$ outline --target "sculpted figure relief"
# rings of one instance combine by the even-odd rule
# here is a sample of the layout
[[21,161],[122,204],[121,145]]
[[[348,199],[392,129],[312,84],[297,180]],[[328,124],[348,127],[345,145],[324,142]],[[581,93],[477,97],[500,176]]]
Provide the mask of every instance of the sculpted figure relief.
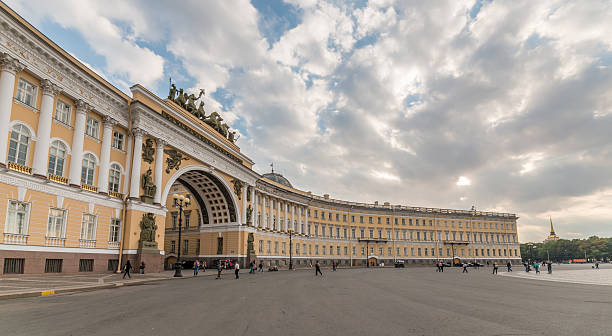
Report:
[[154,148],[152,139],[147,139],[143,145],[142,148],[142,159],[149,163],[153,163],[154,159],[155,148]]
[[155,222],[155,218],[154,214],[150,213],[145,213],[147,214],[143,214],[140,224],[141,228],[140,239],[141,244],[148,246],[156,246],[155,237],[157,226]]
[[144,194],[143,196],[146,198],[152,198],[155,196],[156,188],[152,178],[152,170],[148,169],[146,173],[142,175],[142,181],[141,181]]
[[169,174],[172,169],[178,170],[183,160],[189,160],[189,158],[187,158],[183,157],[182,153],[174,149],[165,149],[164,151],[168,156],[167,160],[166,158],[167,167],[165,171]]
[[233,179],[232,182],[234,187],[234,191],[240,201],[241,198],[241,194],[244,184],[243,182],[239,180]]

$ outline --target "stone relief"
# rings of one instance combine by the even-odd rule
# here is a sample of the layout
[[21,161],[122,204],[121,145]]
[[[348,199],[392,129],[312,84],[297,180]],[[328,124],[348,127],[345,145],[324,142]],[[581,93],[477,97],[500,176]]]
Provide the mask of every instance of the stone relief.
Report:
[[234,192],[238,198],[240,201],[241,199],[242,188],[244,187],[244,183],[242,181],[235,179],[233,179],[232,182],[234,188]]
[[189,160],[189,158],[185,157],[183,157],[183,154],[178,151],[174,149],[165,149],[164,152],[169,156],[166,160],[167,165],[166,172],[166,173],[170,173],[173,169],[177,171],[180,167],[182,161],[185,160]]
[[152,213],[143,214],[140,224],[141,229],[140,238],[140,243],[142,247],[157,247],[157,243],[155,240],[155,236],[157,228],[155,221],[155,215]]
[[142,159],[150,164],[154,161],[155,148],[154,148],[152,139],[147,139],[145,142],[142,147]]
[[152,204],[153,199],[155,195],[156,189],[157,188],[154,183],[152,176],[152,170],[149,168],[146,173],[142,174],[141,182],[144,193],[141,197],[141,201]]
[[246,221],[248,226],[252,226],[252,217],[253,209],[251,205],[249,204],[247,208],[246,215]]

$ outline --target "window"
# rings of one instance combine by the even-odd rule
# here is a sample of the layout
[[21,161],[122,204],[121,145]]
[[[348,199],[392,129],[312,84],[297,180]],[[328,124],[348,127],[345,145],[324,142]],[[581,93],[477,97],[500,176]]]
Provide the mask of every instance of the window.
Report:
[[13,126],[10,137],[8,159],[9,162],[11,162],[23,165],[27,165],[27,156],[30,138],[32,137],[28,129],[24,125],[18,124]]
[[361,250],[361,255],[365,255],[365,247],[362,247]]
[[112,218],[111,221],[109,231],[109,242],[119,242],[120,238],[120,234],[121,222],[119,219]]
[[326,247],[324,244],[322,247],[322,254],[325,255],[326,255]]
[[56,140],[51,143],[49,150],[48,173],[59,176],[63,176],[64,169],[64,165],[67,152],[66,146],[59,140]]
[[107,270],[110,271],[117,271],[118,267],[118,259],[108,259]]
[[372,224],[373,222],[373,218],[371,217],[369,217],[369,224]]
[[278,255],[278,246],[279,248],[278,244],[279,246],[278,242],[275,242],[274,245],[274,251],[275,255]]
[[24,272],[24,267],[25,259],[23,258],[5,258],[4,260],[4,264],[3,273],[6,274],[23,274]]
[[351,228],[351,238],[354,239],[356,238],[356,230],[355,228]]
[[55,120],[56,120],[64,124],[69,125],[70,123],[71,106],[62,100],[58,98],[56,105],[56,109]]
[[183,252],[184,254],[188,254],[189,246],[189,240],[184,240],[183,245]]
[[177,218],[178,220],[177,213],[172,213],[171,217],[171,221],[172,229],[176,229],[177,223]]
[[347,216],[345,213],[343,216],[343,221],[346,222],[347,220]]
[[92,272],[93,270],[94,259],[80,259],[79,262],[79,272]]
[[184,219],[184,224],[185,229],[188,229],[190,226],[190,211],[185,211],[184,214],[185,214]]
[[263,241],[264,240],[259,240],[259,252],[263,253],[264,252]]
[[360,237],[363,238],[365,237],[364,233],[364,229],[360,229]]
[[333,246],[329,246],[329,253],[330,255],[334,255],[334,251]]
[[45,273],[61,273],[62,269],[62,267],[63,259],[46,259],[45,262]]
[[175,252],[176,248],[176,242],[173,240],[172,239],[170,246],[170,252],[173,253]]
[[374,238],[374,230],[372,229],[369,230],[370,238]]
[[5,225],[5,233],[19,234],[23,235],[27,234],[28,218],[28,213],[29,207],[28,203],[16,201],[9,201],[9,205],[7,217],[7,222]]
[[360,216],[360,223],[364,223],[363,216]]
[[355,222],[355,216],[351,216],[351,222]]
[[65,226],[66,210],[54,208],[50,208],[49,213],[47,232],[46,236],[56,238],[65,238]]
[[29,106],[34,107],[36,102],[37,92],[37,86],[29,82],[23,78],[19,78],[17,93],[16,99],[21,102]]
[[99,137],[99,126],[100,122],[96,119],[90,116],[87,117],[86,131],[86,135],[87,135],[96,139],[100,138]]
[[80,239],[83,240],[95,240],[96,226],[96,216],[91,214],[84,214],[83,217],[82,221],[82,225]]
[[120,189],[121,173],[121,167],[117,164],[112,164],[109,171],[109,191],[110,191],[118,193]]
[[125,136],[124,134],[120,132],[115,130],[114,132],[113,130],[113,136],[112,147],[119,150],[123,150],[124,148],[124,140]]
[[94,177],[96,161],[95,157],[92,153],[88,153],[84,155],[82,163],[82,167],[81,184],[92,185],[94,184]]

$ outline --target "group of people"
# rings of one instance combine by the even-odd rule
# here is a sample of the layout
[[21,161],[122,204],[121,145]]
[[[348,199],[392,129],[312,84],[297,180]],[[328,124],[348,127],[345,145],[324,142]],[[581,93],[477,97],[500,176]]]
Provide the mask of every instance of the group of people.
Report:
[[196,276],[198,275],[200,267],[202,269],[203,269],[204,273],[206,271],[206,267],[207,265],[205,260],[199,261],[200,260],[195,260],[193,264],[193,275]]
[[536,274],[540,274],[540,267],[542,267],[546,264],[548,274],[552,274],[552,262],[548,261],[549,262],[542,262],[542,264],[536,261],[536,262],[531,263],[527,262],[523,263],[524,266],[527,273],[531,271],[531,268],[532,264],[534,269],[536,273]]

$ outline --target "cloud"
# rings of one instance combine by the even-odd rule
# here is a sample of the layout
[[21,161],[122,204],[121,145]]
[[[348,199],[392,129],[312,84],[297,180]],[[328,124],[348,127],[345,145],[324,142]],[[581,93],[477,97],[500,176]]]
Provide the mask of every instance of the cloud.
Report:
[[476,6],[474,1],[374,1],[352,4],[335,1],[285,1],[292,14],[300,17],[271,34],[272,25],[261,26],[261,12],[248,0],[226,2],[183,2],[180,6],[159,2],[44,2],[36,6],[11,0],[35,21],[51,20],[84,36],[95,52],[105,57],[106,65],[92,64],[113,81],[122,80],[158,86],[168,74],[194,88],[205,87],[207,110],[224,110],[224,118],[240,129],[239,147],[257,163],[255,170],[265,172],[270,161],[297,187],[336,198],[357,201],[388,201],[394,204],[466,209],[474,205],[479,209],[518,214],[520,241],[541,240],[547,235],[548,216],[552,214],[560,236],[611,234],[612,211],[606,206],[612,186],[612,66],[612,5],[607,1],[485,1]]

